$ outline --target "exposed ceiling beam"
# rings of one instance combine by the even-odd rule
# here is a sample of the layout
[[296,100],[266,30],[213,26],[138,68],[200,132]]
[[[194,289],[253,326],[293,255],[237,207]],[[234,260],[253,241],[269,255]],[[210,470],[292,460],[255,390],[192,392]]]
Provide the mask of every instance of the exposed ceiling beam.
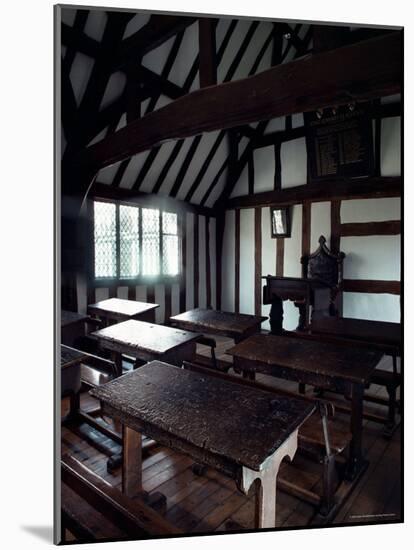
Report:
[[400,92],[402,83],[402,32],[395,33],[277,66],[252,77],[196,91],[133,123],[88,148],[79,155],[78,162],[95,170],[108,166],[166,141],[178,139],[207,132],[294,113],[314,110],[318,108],[344,104],[357,100],[372,99]]
[[154,207],[166,210],[191,212],[210,217],[215,217],[216,215],[213,209],[195,204],[190,203],[171,197],[121,188],[115,188],[109,185],[94,181],[88,194],[88,198],[104,198],[118,200],[122,200],[128,202],[135,202],[141,205]]
[[401,177],[379,177],[347,179],[340,181],[330,182],[326,181],[303,185],[246,196],[237,197],[229,199],[225,205],[227,209],[237,209],[257,207],[276,206],[286,206],[296,204],[305,201],[314,202],[330,200],[345,200],[363,198],[377,198],[401,196],[402,190],[402,184]]

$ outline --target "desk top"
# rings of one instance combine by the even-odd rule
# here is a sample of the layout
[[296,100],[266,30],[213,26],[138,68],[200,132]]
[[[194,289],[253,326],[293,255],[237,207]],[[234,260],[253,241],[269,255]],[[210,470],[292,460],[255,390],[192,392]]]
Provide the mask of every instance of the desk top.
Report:
[[93,314],[105,316],[123,318],[128,319],[155,309],[159,307],[159,304],[141,302],[133,300],[115,298],[111,298],[96,303],[88,305],[88,311]]
[[366,383],[382,356],[382,353],[371,349],[355,346],[349,347],[341,345],[316,341],[269,334],[258,334],[250,337],[228,350],[227,353],[237,358],[259,363],[266,366],[286,368],[300,372],[340,379],[352,382]]
[[397,348],[401,348],[401,341],[402,333],[400,323],[397,323],[359,319],[347,318],[328,318],[319,319],[312,322],[310,329],[312,333],[333,335],[341,338],[360,341],[369,344],[381,346],[394,346]]
[[85,321],[90,318],[89,317],[88,315],[82,314],[75,312],[65,310],[61,310],[61,327],[65,327],[70,325],[76,323],[83,321]]
[[254,329],[259,329],[261,323],[268,318],[266,317],[220,311],[209,309],[196,308],[170,318],[171,322],[179,326],[202,332],[208,332],[233,337],[242,337],[245,333]]
[[181,439],[198,448],[240,465],[259,471],[262,464],[314,410],[314,405],[304,400],[281,396],[277,396],[273,393],[241,385],[236,382],[226,381],[156,361],[152,361],[136,370],[91,391],[92,395],[108,405],[119,414],[119,419],[127,425],[134,426],[134,419],[138,420],[144,434],[146,426],[152,434],[154,427],[168,435],[169,440]]
[[79,350],[67,346],[62,344],[61,347],[61,368],[63,369],[80,363],[87,358],[88,354]]
[[105,328],[92,333],[91,335],[99,339],[103,347],[124,353],[131,353],[133,356],[135,351],[142,350],[153,354],[160,355],[177,348],[200,337],[198,334],[174,328],[158,325],[136,320],[129,320]]

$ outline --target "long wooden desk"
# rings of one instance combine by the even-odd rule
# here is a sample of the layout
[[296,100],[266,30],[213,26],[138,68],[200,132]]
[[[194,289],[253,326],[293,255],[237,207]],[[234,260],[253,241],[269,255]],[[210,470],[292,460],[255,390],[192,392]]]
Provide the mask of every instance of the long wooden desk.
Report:
[[267,319],[267,317],[219,311],[210,309],[197,308],[169,318],[173,325],[183,329],[203,333],[215,334],[229,337],[238,342],[259,331],[261,323]]
[[227,353],[233,356],[235,367],[243,372],[254,373],[258,372],[276,377],[295,381],[339,392],[351,397],[352,401],[351,424],[350,428],[352,435],[348,465],[348,476],[351,480],[356,476],[364,465],[362,445],[363,399],[365,386],[382,356],[381,352],[355,346],[350,348],[333,344],[273,335],[257,334],[231,348]]
[[151,322],[155,322],[155,309],[159,307],[159,304],[142,302],[131,300],[115,298],[111,298],[96,303],[88,305],[88,312],[92,315],[99,317],[106,325],[109,322],[118,322],[133,319],[138,319],[142,321]]
[[304,400],[277,396],[272,393],[175,367],[158,361],[154,361],[90,392],[101,401],[104,413],[123,423],[123,456],[122,491],[131,497],[142,491],[141,432],[162,444],[189,455],[195,460],[219,470],[236,480],[241,491],[246,494],[254,481],[259,479],[260,489],[256,487],[256,528],[275,527],[276,511],[276,482],[280,463],[286,455],[293,459],[297,447],[298,429],[314,410],[314,405]]
[[116,365],[119,375],[122,374],[122,354],[128,355],[145,362],[157,359],[169,362],[175,365],[181,365],[184,360],[190,361],[194,359],[196,351],[196,341],[199,336],[195,333],[136,320],[129,320],[102,329],[90,335],[98,340],[100,346],[112,352],[112,358]]

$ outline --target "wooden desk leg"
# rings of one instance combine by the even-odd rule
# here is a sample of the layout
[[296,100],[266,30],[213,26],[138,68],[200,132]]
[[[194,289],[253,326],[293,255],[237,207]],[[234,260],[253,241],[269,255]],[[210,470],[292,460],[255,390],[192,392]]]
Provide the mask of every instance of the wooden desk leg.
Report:
[[350,449],[349,458],[346,476],[350,480],[354,479],[363,465],[362,444],[363,412],[363,406],[364,386],[360,384],[352,384],[352,394],[351,427],[352,439],[350,443]]
[[111,358],[115,365],[116,373],[117,377],[122,375],[122,354],[116,351],[112,351],[111,354]]
[[263,463],[261,472],[255,471],[243,466],[241,479],[239,483],[239,487],[242,492],[247,495],[252,484],[257,480],[256,487],[255,528],[261,529],[266,528],[274,528],[276,525],[276,491],[277,477],[280,465],[286,455],[292,460],[296,452],[298,444],[298,429],[296,429],[282,445]]
[[122,434],[123,438],[123,448],[122,479],[122,492],[128,496],[132,497],[142,493],[142,435],[138,432],[127,427],[123,426]]

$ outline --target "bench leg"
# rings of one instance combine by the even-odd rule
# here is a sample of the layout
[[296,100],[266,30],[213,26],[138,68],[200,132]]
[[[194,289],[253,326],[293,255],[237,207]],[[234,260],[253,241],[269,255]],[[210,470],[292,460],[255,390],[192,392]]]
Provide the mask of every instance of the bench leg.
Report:
[[243,467],[239,487],[242,492],[247,495],[252,484],[256,483],[255,522],[255,528],[274,528],[276,525],[276,493],[277,477],[280,465],[285,456],[289,456],[291,461],[296,453],[298,442],[298,429],[296,429],[289,437],[275,452],[266,462],[263,468],[260,472]]
[[322,500],[320,510],[321,515],[328,515],[330,512],[334,504],[335,487],[336,479],[336,467],[335,458],[333,455],[324,457],[323,472],[323,489]]

